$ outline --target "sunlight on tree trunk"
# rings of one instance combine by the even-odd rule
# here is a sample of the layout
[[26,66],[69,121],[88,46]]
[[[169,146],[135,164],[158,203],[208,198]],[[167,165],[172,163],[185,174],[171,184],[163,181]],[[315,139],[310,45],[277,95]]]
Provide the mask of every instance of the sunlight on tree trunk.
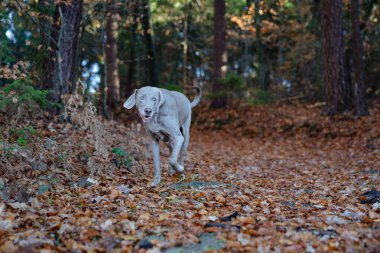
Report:
[[118,8],[118,0],[107,0],[107,11],[106,15],[107,19],[106,30],[106,53],[105,57],[107,68],[106,82],[107,86],[107,104],[112,108],[116,108],[120,101],[120,86],[118,64],[118,48],[117,44],[118,32],[118,22],[120,18],[117,12]]

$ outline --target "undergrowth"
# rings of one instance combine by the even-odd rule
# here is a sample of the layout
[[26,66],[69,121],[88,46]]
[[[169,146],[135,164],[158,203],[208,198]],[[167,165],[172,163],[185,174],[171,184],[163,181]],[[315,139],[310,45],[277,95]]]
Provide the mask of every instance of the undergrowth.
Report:
[[[42,112],[38,113],[39,117],[22,117],[18,120],[6,121],[0,130],[0,176],[4,179],[3,183],[11,198],[16,194],[9,189],[25,189],[30,188],[32,184],[43,181],[47,178],[55,178],[43,184],[45,188],[41,189],[42,192],[53,187],[54,182],[69,182],[73,183],[83,176],[100,178],[104,176],[109,179],[116,173],[115,169],[130,170],[135,161],[135,157],[141,156],[144,152],[141,144],[136,141],[141,131],[141,126],[134,126],[130,129],[113,121],[105,121],[97,112],[91,101],[84,102],[84,95],[80,90],[65,99],[65,105],[62,115],[52,120],[47,119]],[[18,180],[17,187],[9,187]],[[3,194],[0,190],[0,200]]]

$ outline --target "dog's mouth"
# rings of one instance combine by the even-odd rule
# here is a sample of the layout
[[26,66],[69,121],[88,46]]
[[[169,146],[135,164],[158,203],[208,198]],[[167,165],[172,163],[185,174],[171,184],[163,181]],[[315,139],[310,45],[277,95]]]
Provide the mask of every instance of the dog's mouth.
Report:
[[150,121],[151,117],[152,116],[146,115],[141,115],[140,113],[140,116],[143,122],[146,123]]

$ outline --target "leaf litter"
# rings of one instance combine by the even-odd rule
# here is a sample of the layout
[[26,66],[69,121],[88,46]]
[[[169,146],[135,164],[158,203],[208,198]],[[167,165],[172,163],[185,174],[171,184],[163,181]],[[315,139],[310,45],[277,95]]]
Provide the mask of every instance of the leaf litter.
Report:
[[[355,120],[346,115],[330,118],[320,117],[318,108],[300,104],[284,104],[268,106],[231,108],[221,111],[200,108],[195,112],[188,157],[185,182],[167,175],[167,150],[163,146],[162,169],[162,184],[155,188],[146,187],[153,177],[153,167],[148,148],[149,141],[144,136],[141,126],[126,119],[106,121],[97,116],[93,108],[71,98],[71,122],[55,119],[45,125],[40,118],[26,123],[33,126],[42,134],[32,138],[35,150],[16,147],[10,154],[1,148],[1,167],[0,238],[0,252],[21,252],[27,250],[58,252],[211,252],[215,251],[236,252],[324,252],[328,251],[347,252],[376,252],[380,244],[380,204],[378,199],[380,158],[380,144],[375,137],[380,135],[380,109],[375,107],[370,116]],[[4,138],[3,147],[13,146],[11,138]],[[115,163],[114,159],[131,159],[131,165],[122,161]],[[116,147],[118,151],[117,157],[111,154]]]

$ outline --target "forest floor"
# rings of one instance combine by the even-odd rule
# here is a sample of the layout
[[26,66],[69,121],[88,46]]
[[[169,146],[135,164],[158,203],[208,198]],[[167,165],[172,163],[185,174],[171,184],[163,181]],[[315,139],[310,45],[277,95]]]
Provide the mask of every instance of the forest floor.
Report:
[[[180,182],[178,176],[167,176],[167,148],[162,145],[162,183],[156,188],[147,187],[153,176],[153,168],[146,140],[135,123],[116,121],[103,121],[87,112],[75,111],[70,122],[55,121],[46,125],[41,118],[28,122],[39,134],[28,134],[32,142],[21,143],[19,133],[4,134],[3,143],[7,143],[8,157],[2,149],[0,192],[0,252],[214,252],[380,252],[380,150],[380,105],[374,105],[370,116],[356,119],[349,114],[330,118],[320,116],[320,105],[288,104],[278,104],[269,106],[240,106],[236,109],[219,110],[197,109],[194,114],[189,152],[185,165],[186,179]],[[125,150],[133,156],[131,161]]]

